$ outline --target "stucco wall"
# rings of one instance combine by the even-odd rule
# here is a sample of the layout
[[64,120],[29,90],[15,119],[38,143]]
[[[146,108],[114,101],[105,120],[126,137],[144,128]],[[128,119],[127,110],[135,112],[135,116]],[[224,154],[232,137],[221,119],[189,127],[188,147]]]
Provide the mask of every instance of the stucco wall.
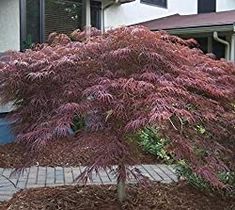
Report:
[[0,52],[3,52],[7,50],[19,50],[20,48],[20,31],[19,4],[19,0],[0,0]]

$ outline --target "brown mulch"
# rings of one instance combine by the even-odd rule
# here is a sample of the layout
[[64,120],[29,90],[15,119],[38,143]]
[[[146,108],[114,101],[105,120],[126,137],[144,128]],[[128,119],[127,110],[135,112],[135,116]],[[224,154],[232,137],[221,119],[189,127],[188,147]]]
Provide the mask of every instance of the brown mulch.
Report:
[[127,190],[128,200],[121,206],[117,200],[115,186],[96,186],[76,187],[72,186],[66,187],[49,188],[31,189],[17,193],[10,201],[2,205],[2,209],[16,210],[20,209],[29,210],[27,209],[37,210],[41,209],[48,210],[115,210],[123,209],[128,210],[235,210],[235,198],[224,198],[218,195],[207,195],[196,190],[182,181],[181,183],[168,185],[162,184],[154,184],[148,187],[140,186],[129,186]]
[[[0,167],[6,168],[9,167],[15,167],[13,168],[21,167],[22,165],[26,167],[34,165],[47,166],[70,166],[87,165],[89,158],[95,152],[90,148],[88,148],[86,143],[89,141],[97,141],[103,138],[107,138],[107,135],[94,133],[90,133],[82,132],[73,138],[56,140],[52,142],[47,145],[37,154],[33,154],[29,153],[23,145],[15,143],[8,144],[0,146]],[[137,158],[136,160],[136,164],[149,164],[162,162],[152,155],[145,153],[139,145],[133,141],[128,144],[131,148],[133,154],[134,153]]]

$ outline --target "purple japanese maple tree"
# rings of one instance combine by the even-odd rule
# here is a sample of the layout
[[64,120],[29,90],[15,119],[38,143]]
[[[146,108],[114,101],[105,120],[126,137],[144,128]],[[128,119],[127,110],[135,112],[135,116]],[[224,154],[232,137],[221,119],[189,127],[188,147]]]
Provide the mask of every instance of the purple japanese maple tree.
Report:
[[[102,35],[95,30],[89,40],[84,39],[82,32],[77,31],[72,34],[73,41],[66,35],[52,34],[49,44],[38,45],[33,49],[22,53],[10,52],[0,60],[0,95],[4,102],[14,101],[16,108],[12,115],[16,123],[15,130],[17,134],[17,141],[22,142],[30,149],[36,150],[56,138],[64,137],[68,135],[75,116],[83,118],[92,117],[89,127],[91,131],[101,130],[112,134],[112,140],[99,139],[99,144],[91,145],[96,151],[96,155],[92,157],[89,165],[84,173],[89,176],[92,171],[102,168],[110,168],[115,161],[118,166],[116,172],[121,189],[130,173],[125,166],[134,163],[126,144],[126,135],[137,131],[147,126],[157,126],[162,136],[166,137],[171,140],[169,149],[174,153],[176,159],[185,159],[192,169],[196,173],[215,187],[226,187],[217,176],[219,172],[227,170],[234,170],[234,163],[232,159],[234,155],[233,147],[235,138],[235,69],[234,64],[221,60],[216,60],[206,55],[198,48],[196,40],[183,40],[163,32],[152,32],[143,27],[124,27],[109,31]],[[207,132],[207,136],[197,132],[196,126],[202,126]],[[200,150],[204,151],[203,155],[199,154]]]

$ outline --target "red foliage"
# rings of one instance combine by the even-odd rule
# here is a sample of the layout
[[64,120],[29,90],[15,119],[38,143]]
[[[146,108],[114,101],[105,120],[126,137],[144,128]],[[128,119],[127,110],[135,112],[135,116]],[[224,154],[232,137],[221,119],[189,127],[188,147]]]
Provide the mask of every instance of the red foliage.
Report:
[[[95,31],[92,38],[85,42],[73,42],[65,35],[54,35],[49,42],[53,46],[43,45],[33,50],[28,50],[24,53],[13,52],[1,59],[0,66],[0,94],[5,102],[15,101],[16,109],[12,117],[17,120],[16,131],[18,135],[18,141],[24,142],[32,148],[37,148],[54,138],[69,135],[68,130],[71,126],[75,115],[92,118],[91,129],[95,130],[100,129],[109,130],[115,137],[109,144],[100,138],[100,145],[96,146],[98,157],[94,158],[94,162],[90,169],[96,169],[102,167],[110,167],[111,158],[117,160],[122,164],[127,164],[131,161],[131,157],[126,158],[128,151],[125,146],[125,137],[127,133],[136,131],[146,126],[158,126],[162,134],[171,140],[171,149],[178,159],[184,158],[188,161],[194,171],[216,186],[223,186],[216,176],[218,171],[232,169],[232,161],[225,163],[224,158],[234,155],[234,151],[229,151],[229,145],[234,144],[235,130],[235,117],[233,104],[235,100],[235,69],[234,64],[219,60],[215,60],[204,54],[196,48],[197,44],[194,40],[185,41],[177,37],[171,36],[163,32],[154,33],[143,27],[125,27],[109,31],[102,36]],[[77,31],[72,34],[74,40],[81,40],[82,35]],[[197,125],[205,127],[206,134],[202,134],[195,129]],[[199,154],[199,150],[204,150],[203,155]]]

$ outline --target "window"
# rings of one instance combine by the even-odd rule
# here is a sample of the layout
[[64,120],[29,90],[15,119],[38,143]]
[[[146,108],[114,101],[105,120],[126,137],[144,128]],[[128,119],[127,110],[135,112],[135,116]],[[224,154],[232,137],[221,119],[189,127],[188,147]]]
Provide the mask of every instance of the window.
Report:
[[144,3],[154,5],[165,8],[167,8],[167,0],[140,0],[141,3]]
[[[69,34],[76,29],[82,29],[85,25],[86,20],[85,19],[86,15],[85,4],[85,0],[20,0],[20,20],[21,24],[20,28],[21,38],[21,50],[23,50],[31,47],[33,43],[44,42],[48,36],[51,32],[55,32]],[[91,25],[96,28],[100,29],[101,25],[101,2],[95,1],[91,1]]]
[[[216,55],[217,58],[225,58],[225,45],[221,43],[214,40],[213,41],[213,48],[212,52]],[[222,36],[221,38],[224,39],[226,38]]]
[[21,13],[20,11],[21,29],[21,49],[23,49],[30,48],[33,42],[34,43],[40,42],[40,26],[41,28],[40,21],[40,0],[22,0],[20,1],[20,5]]
[[216,0],[198,0],[198,13],[205,13],[216,12]]
[[101,29],[101,2],[93,1],[91,1],[91,23],[92,27],[96,27],[97,29]]
[[208,37],[203,37],[199,38],[195,38],[199,45],[200,45],[200,49],[205,53],[208,53]]
[[44,40],[47,40],[48,35],[53,32],[55,32],[69,34],[74,30],[78,28],[80,28],[81,29],[84,24],[85,20],[84,21],[85,15],[85,11],[83,8],[83,4],[78,1],[71,1],[51,0],[46,0],[45,3],[45,27]]

